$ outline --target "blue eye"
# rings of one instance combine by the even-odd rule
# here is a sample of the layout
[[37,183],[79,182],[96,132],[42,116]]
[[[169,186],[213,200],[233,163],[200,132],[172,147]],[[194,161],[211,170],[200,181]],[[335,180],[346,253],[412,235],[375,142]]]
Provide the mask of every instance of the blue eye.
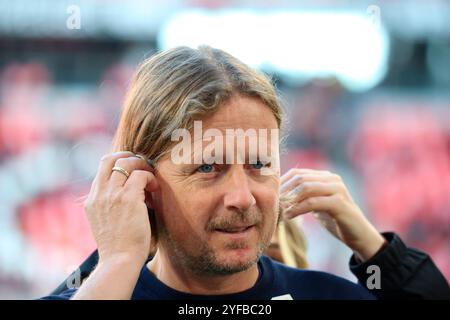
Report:
[[[259,160],[256,162],[258,163],[252,164],[253,168],[258,169],[260,169],[264,167],[266,165],[264,164]],[[267,165],[269,165],[268,163]]]
[[202,165],[196,170],[202,173],[209,173],[213,171],[214,170],[214,166],[211,164],[204,164]]

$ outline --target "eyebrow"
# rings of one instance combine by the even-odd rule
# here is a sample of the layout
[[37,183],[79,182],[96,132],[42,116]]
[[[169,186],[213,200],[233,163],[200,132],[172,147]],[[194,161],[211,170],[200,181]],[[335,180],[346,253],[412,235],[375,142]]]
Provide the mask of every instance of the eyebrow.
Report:
[[[269,163],[273,161],[274,155],[271,148],[266,149],[270,152],[270,156],[268,156],[258,149],[256,153],[251,153],[247,152],[248,150],[245,151],[245,159],[244,163],[250,164],[249,158],[255,159],[260,161],[267,156]],[[201,154],[202,163],[206,163],[209,160],[216,159],[216,156],[204,156],[203,151],[209,145],[202,145],[201,147],[195,148],[195,144],[191,150],[190,157],[191,161],[195,160],[195,153],[196,151]],[[232,153],[233,157],[233,164],[235,163],[239,153],[237,150],[229,151],[224,144],[225,153],[222,149],[222,164],[227,164],[227,158],[228,152]],[[209,163],[217,163],[214,161],[209,161]]]

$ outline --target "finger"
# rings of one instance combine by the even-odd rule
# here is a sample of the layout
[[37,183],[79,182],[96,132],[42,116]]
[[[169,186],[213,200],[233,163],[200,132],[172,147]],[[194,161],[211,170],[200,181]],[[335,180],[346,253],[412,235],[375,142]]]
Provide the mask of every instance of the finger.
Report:
[[99,167],[95,178],[94,180],[97,184],[101,185],[105,185],[108,181],[111,175],[112,168],[114,167],[116,161],[121,158],[125,158],[134,156],[135,155],[131,152],[127,151],[120,151],[112,153],[103,156],[100,161]]
[[[134,170],[143,170],[151,172],[154,170],[146,161],[139,157],[133,156],[132,157],[122,158],[117,159],[114,166],[120,167],[128,172],[130,176]],[[109,185],[113,188],[123,186],[129,178],[123,173],[119,171],[112,171],[111,176],[109,181]]]
[[334,183],[320,182],[315,181],[311,182],[305,182],[301,184],[293,190],[297,193],[296,202],[299,203],[306,199],[311,197],[324,196],[329,196],[340,193],[342,194],[346,193],[342,184],[333,182]]
[[136,169],[132,172],[127,180],[124,185],[124,191],[133,193],[137,195],[144,195],[145,200],[145,191],[151,192],[155,191],[158,187],[158,183],[156,178],[153,173],[145,170]]
[[293,168],[286,172],[280,179],[281,183],[283,183],[289,180],[295,176],[295,175],[302,174],[319,174],[321,175],[332,174],[331,172],[324,170],[318,170],[306,168]]
[[337,201],[337,195],[332,195],[330,196],[325,196],[311,197],[304,200],[296,205],[290,210],[286,213],[286,217],[290,219],[303,214],[310,212],[326,212],[331,214],[334,209],[339,205]]
[[131,193],[135,199],[143,200],[148,208],[154,208],[152,194],[159,186],[159,185],[155,176],[154,173],[142,170],[134,170],[130,177],[126,182],[124,186],[124,190]]
[[289,180],[281,184],[280,188],[280,192],[283,193],[288,192],[300,185],[302,183],[311,181],[330,182],[338,182],[341,180],[335,175],[331,175],[311,173],[307,173],[303,174],[298,174],[294,176]]

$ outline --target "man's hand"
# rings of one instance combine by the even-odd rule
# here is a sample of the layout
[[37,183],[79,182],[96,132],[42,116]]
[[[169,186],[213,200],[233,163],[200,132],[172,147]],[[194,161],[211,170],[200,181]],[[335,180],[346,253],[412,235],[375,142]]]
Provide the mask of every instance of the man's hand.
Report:
[[[152,172],[152,168],[146,161],[130,152],[116,152],[103,157],[85,204],[85,210],[98,248],[99,258],[99,263],[96,269],[80,288],[74,298],[87,299],[95,298],[116,299],[130,298],[138,277],[139,272],[149,255],[151,240],[151,229],[147,206],[151,206],[151,198],[146,199],[146,195],[158,188],[158,184]],[[120,167],[129,173],[129,177],[119,171],[111,170],[116,166]]]
[[281,177],[281,195],[289,195],[294,197],[294,203],[286,213],[286,218],[292,218],[307,213],[312,213],[328,231],[354,251],[354,252],[360,260],[365,261],[369,259],[375,255],[385,242],[384,238],[366,218],[360,209],[353,200],[340,176],[327,171],[323,171],[308,169],[295,169],[290,170]]

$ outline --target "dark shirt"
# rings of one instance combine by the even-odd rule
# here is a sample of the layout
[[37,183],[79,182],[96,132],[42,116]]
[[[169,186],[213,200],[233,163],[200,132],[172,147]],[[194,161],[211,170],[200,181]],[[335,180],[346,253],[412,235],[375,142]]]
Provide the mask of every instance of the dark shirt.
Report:
[[[303,270],[288,267],[273,260],[263,255],[258,263],[259,276],[254,286],[244,291],[238,293],[222,295],[196,295],[178,291],[169,287],[157,279],[154,274],[150,272],[146,265],[143,266],[132,296],[132,300],[200,300],[222,299],[233,300],[266,300],[278,297],[286,299],[366,299],[372,300],[376,298],[366,289],[359,285],[327,273],[315,271]],[[52,295],[41,299],[69,299],[76,291],[76,289],[69,289],[57,295]]]
[[[370,288],[368,296],[359,296],[362,288],[350,282],[323,272],[300,270],[290,268],[263,257],[258,264],[260,274],[257,282],[254,287],[246,291],[230,296],[225,296],[226,299],[253,299],[258,298],[269,299],[278,295],[291,294],[292,299],[347,299],[371,298],[370,293],[374,295],[379,299],[450,299],[450,288],[445,278],[435,265],[429,255],[419,250],[407,247],[395,233],[382,233],[387,241],[387,245],[373,257],[364,263],[358,262],[355,256],[351,257],[349,265],[350,269],[357,278],[360,285],[365,287],[371,283],[371,266],[378,266],[380,273],[379,288]],[[176,291],[166,286],[157,279],[144,267],[141,272],[133,297],[137,299],[179,299],[210,298],[202,296],[194,296]],[[42,299],[69,299],[77,289],[67,289],[67,281],[65,281],[48,296]],[[97,263],[98,257],[96,250],[80,267],[81,278],[85,279],[92,271]],[[346,288],[341,292],[334,292],[342,287]],[[273,287],[267,280],[274,281]],[[265,292],[269,288],[275,290]],[[152,290],[158,290],[154,294]],[[164,296],[159,296],[159,292]]]

